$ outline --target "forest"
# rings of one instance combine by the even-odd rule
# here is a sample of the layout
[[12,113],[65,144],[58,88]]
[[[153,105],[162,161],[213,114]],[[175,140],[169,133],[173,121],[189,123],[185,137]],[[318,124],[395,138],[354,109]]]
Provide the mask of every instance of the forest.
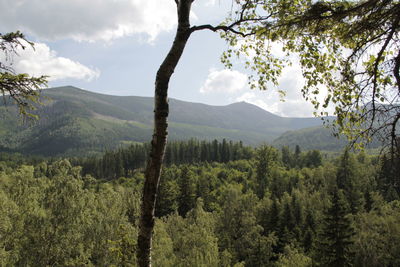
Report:
[[[153,266],[377,266],[400,266],[400,177],[399,162],[361,152],[356,153],[347,149],[336,155],[314,151],[302,151],[298,145],[294,151],[285,146],[279,149],[264,144],[256,148],[230,141],[190,141],[172,142],[168,145],[156,203],[156,219],[152,255]],[[149,145],[136,144],[95,157],[79,158],[30,158],[17,154],[1,153],[0,158],[0,266],[136,266],[137,235],[145,162]]]

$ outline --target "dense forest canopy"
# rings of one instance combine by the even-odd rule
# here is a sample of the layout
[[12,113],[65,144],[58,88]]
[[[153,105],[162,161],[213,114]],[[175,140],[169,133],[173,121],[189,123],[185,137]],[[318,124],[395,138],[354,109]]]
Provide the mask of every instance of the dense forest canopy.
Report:
[[[284,147],[279,150],[266,145],[254,148],[227,141],[202,142],[192,140],[171,143],[167,151],[167,166],[163,169],[156,207],[156,221],[152,257],[154,266],[387,266],[396,266],[400,264],[398,256],[400,249],[400,189],[398,185],[399,164],[392,165],[389,159],[383,159],[363,153],[355,154],[345,150],[338,156],[327,155],[315,150],[302,152],[299,146],[294,150]],[[3,153],[0,158],[0,262],[3,266],[136,266],[137,236],[141,189],[144,181],[143,168],[146,148],[135,145],[128,148],[108,152],[99,158],[43,159]],[[137,166],[134,170],[124,166]]]
[[[111,265],[134,266],[137,251],[139,266],[150,266],[151,261],[158,266],[266,266],[270,265],[285,266],[293,264],[297,266],[397,266],[399,247],[399,146],[398,141],[400,74],[399,36],[400,6],[399,1],[381,0],[353,1],[231,1],[235,8],[231,17],[223,24],[190,26],[190,13],[193,0],[177,0],[178,23],[174,43],[156,74],[154,132],[144,176],[140,169],[124,166],[125,161],[130,159],[120,152],[102,158],[83,161],[84,171],[66,159],[29,165],[3,163],[1,167],[1,237],[0,256],[3,265],[72,266],[83,265]],[[258,75],[252,82],[253,87],[265,89],[270,81],[277,85],[277,79],[287,61],[272,55],[269,43],[280,41],[287,55],[298,54],[306,82],[303,93],[314,105],[316,109],[334,104],[337,127],[352,140],[378,135],[385,141],[389,140],[390,152],[379,161],[363,154],[353,155],[346,149],[339,159],[323,159],[317,150],[302,154],[298,147],[294,153],[285,148],[280,152],[270,146],[262,146],[248,154],[240,150],[243,158],[231,156],[229,148],[235,144],[225,144],[196,152],[187,157],[176,151],[170,153],[169,166],[162,166],[167,141],[168,93],[169,82],[192,33],[201,30],[220,31],[231,47],[222,58],[227,67],[232,67],[231,56],[256,52],[246,65]],[[31,101],[37,101],[37,89],[46,82],[44,77],[36,78],[13,73],[13,69],[0,63],[0,90],[17,102],[21,114],[30,115]],[[0,36],[0,50],[13,54],[25,36],[17,32]],[[140,221],[138,207],[139,189],[143,189]],[[323,102],[319,98],[322,84],[327,90]],[[113,166],[115,170],[109,173],[106,166]],[[114,165],[101,164],[114,159]],[[154,221],[155,205],[158,218]],[[155,240],[151,239],[155,225]],[[164,178],[159,189],[160,175]]]

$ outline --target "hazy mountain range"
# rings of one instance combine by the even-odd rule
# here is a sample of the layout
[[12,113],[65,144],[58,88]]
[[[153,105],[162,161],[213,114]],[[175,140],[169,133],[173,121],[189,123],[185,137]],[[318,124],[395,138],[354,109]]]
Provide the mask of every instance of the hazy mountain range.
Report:
[[[153,98],[149,97],[125,96],[114,96],[95,93],[69,86],[47,89],[42,91],[44,105],[38,107],[37,113],[40,118],[37,122],[23,123],[18,117],[16,108],[9,105],[1,105],[0,136],[0,151],[15,151],[48,156],[85,154],[114,148],[122,144],[134,142],[147,142],[151,137],[153,118]],[[305,148],[326,149],[337,148],[339,143],[336,139],[331,136],[329,130],[322,128],[322,121],[317,118],[292,118],[280,117],[251,104],[243,102],[231,104],[226,106],[215,106],[170,99],[169,132],[169,140],[179,140],[193,138],[210,140],[215,139],[240,140],[249,145],[256,145],[263,142],[274,143],[278,145],[292,145],[299,144]]]

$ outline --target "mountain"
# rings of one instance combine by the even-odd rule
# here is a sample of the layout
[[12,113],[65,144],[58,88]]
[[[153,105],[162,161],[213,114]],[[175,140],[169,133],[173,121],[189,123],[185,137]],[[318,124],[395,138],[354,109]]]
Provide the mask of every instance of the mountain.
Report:
[[276,147],[288,146],[294,150],[295,146],[298,145],[304,150],[311,150],[315,149],[320,150],[335,151],[339,151],[343,149],[348,143],[344,137],[339,138],[332,136],[332,130],[327,128],[323,126],[316,126],[318,127],[313,127],[301,129],[293,131],[288,131],[284,133],[273,141],[272,145]]
[[[304,150],[313,150],[338,151],[342,150],[349,144],[345,136],[341,135],[338,138],[333,135],[332,129],[327,128],[323,126],[318,126],[296,130],[288,131],[284,133],[273,141],[271,144],[276,147],[288,146],[290,148],[294,150],[297,144]],[[370,152],[374,149],[381,148],[382,143],[375,138],[369,143],[366,146],[367,149],[371,149]]]
[[[114,148],[119,145],[126,143],[147,141],[151,138],[153,118],[153,98],[149,97],[125,96],[116,96],[94,93],[70,86],[47,89],[42,91],[44,105],[38,107],[35,112],[41,118],[37,121],[29,124],[20,122],[15,106],[0,106],[2,117],[0,124],[0,151],[12,151],[49,156],[86,154]],[[320,119],[314,118],[286,118],[277,116],[258,107],[244,102],[236,103],[225,106],[215,106],[170,99],[169,132],[169,139],[176,140],[193,138],[204,139],[226,139],[236,141],[240,140],[249,145],[254,145],[264,142],[271,142],[285,132],[322,125]]]

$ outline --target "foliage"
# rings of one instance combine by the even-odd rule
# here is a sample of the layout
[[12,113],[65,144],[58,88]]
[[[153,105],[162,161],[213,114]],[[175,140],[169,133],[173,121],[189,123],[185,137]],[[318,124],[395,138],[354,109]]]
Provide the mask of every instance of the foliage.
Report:
[[286,246],[284,250],[284,254],[280,255],[279,259],[276,263],[276,267],[307,267],[312,266],[312,262],[311,258],[308,257],[303,254],[297,250],[297,249],[290,246]]
[[[179,141],[171,142],[167,145],[165,159],[165,164],[168,166],[173,164],[178,165],[191,163],[210,162],[225,162],[242,159],[251,159],[254,150],[248,146],[244,146],[242,142],[229,142],[224,139],[220,143],[218,140],[208,141],[200,141],[195,139],[191,139],[187,141]],[[106,152],[100,157],[96,157],[80,158],[74,159],[74,164],[83,166],[83,174],[90,174],[99,178],[110,179],[114,179],[123,176],[129,176],[137,169],[144,167],[150,146],[147,142],[143,144],[133,144],[125,148],[121,148],[115,151],[110,151]]]
[[316,260],[319,266],[333,266],[337,267],[352,266],[353,256],[352,248],[354,232],[348,210],[346,201],[341,190],[335,189],[332,196],[332,203],[326,212],[323,222],[319,238],[319,244],[317,244],[317,249]]
[[358,237],[355,241],[354,246],[356,266],[369,266],[373,267],[378,266],[395,266],[400,264],[398,257],[394,256],[400,251],[400,242],[399,238],[400,224],[400,210],[399,201],[394,201],[390,203],[386,203],[375,207],[374,210],[368,213],[364,213],[357,217],[355,225]]
[[[370,155],[345,152],[340,157],[324,159],[318,167],[311,165],[284,165],[281,152],[265,145],[260,147],[246,159],[224,162],[210,161],[164,166],[159,192],[162,197],[157,204],[154,243],[152,258],[154,266],[310,266],[331,259],[329,246],[334,246],[333,229],[339,228],[344,231],[342,244],[349,249],[347,256],[355,266],[397,266],[400,241],[399,200],[388,202],[380,193],[385,186],[379,179],[386,179],[380,171],[382,162]],[[143,175],[141,167],[119,177],[113,175],[107,180],[88,174],[82,175],[83,169],[67,160],[26,159],[19,155],[9,155],[1,154],[0,162],[0,263],[6,266],[26,265],[33,266],[135,266],[136,241],[141,189],[143,185]],[[337,186],[337,174],[343,172],[344,166],[351,166],[353,178],[358,181],[350,187],[345,186],[336,199],[332,194]],[[368,195],[370,209],[358,208],[351,215],[346,192],[360,191],[361,203],[366,203]],[[257,175],[265,164],[269,178],[261,199],[257,194],[259,189]],[[298,147],[297,152],[288,150],[289,157],[297,157],[300,162],[307,162],[308,152],[302,152]],[[177,212],[186,198],[189,204],[181,215]],[[265,152],[273,157],[259,157]]]
[[16,74],[12,66],[12,59],[14,55],[17,55],[17,49],[24,49],[28,46],[34,48],[34,44],[26,39],[24,35],[18,31],[5,34],[0,34],[0,51],[4,56],[5,61],[0,63],[0,92],[3,96],[3,101],[9,98],[17,104],[20,114],[24,116],[28,116],[36,118],[31,111],[35,109],[35,103],[40,103],[39,94],[40,89],[47,84],[47,76],[32,77],[27,74]]
[[[398,34],[400,18],[399,13],[400,5],[398,1],[375,0],[359,1],[312,1],[308,0],[292,1],[236,1],[232,15],[224,24],[222,37],[226,39],[230,47],[221,58],[227,67],[231,67],[235,56],[244,56],[245,66],[256,75],[250,77],[250,83],[253,88],[265,89],[272,84],[277,85],[283,67],[292,64],[294,54],[298,57],[306,82],[302,90],[304,97],[314,105],[316,115],[327,116],[326,108],[332,103],[338,132],[346,135],[353,141],[359,140],[370,141],[372,136],[376,136],[393,147],[397,144],[397,128],[400,117],[399,102],[400,78],[400,59]],[[273,54],[272,47],[279,45],[282,49],[282,55]]]

